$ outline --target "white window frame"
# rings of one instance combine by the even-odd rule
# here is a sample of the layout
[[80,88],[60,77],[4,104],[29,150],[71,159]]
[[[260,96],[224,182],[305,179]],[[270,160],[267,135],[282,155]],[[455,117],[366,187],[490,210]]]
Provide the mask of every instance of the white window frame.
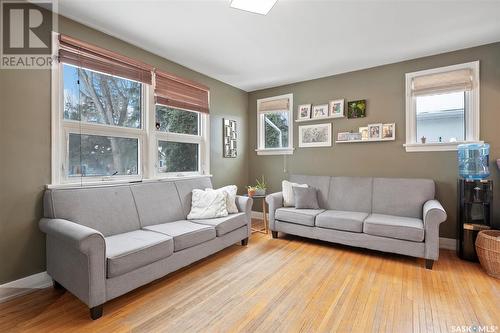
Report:
[[[405,74],[406,86],[406,143],[404,146],[407,152],[445,151],[456,151],[458,145],[464,143],[483,143],[480,140],[480,92],[479,69],[479,61],[465,63],[409,73]],[[416,77],[447,72],[461,69],[470,69],[473,75],[472,90],[465,92],[465,141],[434,143],[422,143],[418,142],[417,134],[416,107],[416,97],[412,92],[412,81]]]
[[[140,181],[155,181],[163,179],[196,177],[210,175],[210,119],[209,114],[200,112],[200,132],[197,136],[156,131],[156,105],[153,91],[154,77],[152,85],[142,83],[141,108],[141,128],[137,129],[104,124],[90,123],[64,119],[64,95],[63,68],[64,64],[54,61],[51,72],[51,183],[48,188],[82,185],[88,186],[117,184]],[[87,177],[67,177],[69,149],[69,133],[122,137],[138,139],[138,175],[126,175]],[[158,157],[158,140],[167,141],[199,143],[199,172],[167,173],[157,173]],[[57,59],[58,47],[58,34],[54,33],[53,38],[54,47],[53,59]]]
[[[283,95],[260,99],[257,100],[257,150],[256,148],[257,155],[289,155],[293,154],[294,149],[293,142],[293,93],[288,94]],[[288,124],[289,128],[288,135],[288,147],[280,148],[265,148],[265,137],[264,139],[265,132],[264,127],[265,123],[264,114],[271,114],[277,112],[287,112],[289,116],[288,117]],[[268,101],[283,99],[286,98],[289,100],[289,104],[288,109],[283,110],[267,111],[262,111],[262,113],[259,109],[260,103]]]

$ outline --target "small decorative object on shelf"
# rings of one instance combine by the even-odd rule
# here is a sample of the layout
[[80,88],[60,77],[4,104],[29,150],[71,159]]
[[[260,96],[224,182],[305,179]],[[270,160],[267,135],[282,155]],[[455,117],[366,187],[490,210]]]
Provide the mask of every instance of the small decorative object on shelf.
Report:
[[361,133],[361,139],[364,140],[368,140],[368,127],[359,127],[359,133]]
[[362,118],[366,117],[366,100],[359,100],[355,101],[350,101],[348,102],[348,106],[347,115],[348,119],[357,118]]
[[348,141],[357,141],[362,140],[362,134],[358,132],[353,132],[355,133],[348,133]]
[[311,104],[304,104],[298,106],[298,115],[297,120],[307,120],[311,118]]
[[332,118],[340,118],[344,117],[344,99],[341,99],[337,100],[333,100],[329,102],[329,117]]
[[421,143],[424,144],[426,143],[426,139],[428,139],[424,136],[422,136],[421,139]]
[[223,119],[223,157],[228,158],[235,158],[237,155],[237,141],[236,124],[236,120]]
[[263,174],[260,179],[256,179],[255,191],[255,195],[262,196],[263,196],[266,194],[267,184],[265,181],[264,176]]
[[350,132],[341,132],[337,133],[337,141],[347,141],[349,137]]
[[312,118],[314,119],[327,118],[329,117],[328,108],[328,104],[325,104],[321,105],[317,105],[313,106],[312,111]]

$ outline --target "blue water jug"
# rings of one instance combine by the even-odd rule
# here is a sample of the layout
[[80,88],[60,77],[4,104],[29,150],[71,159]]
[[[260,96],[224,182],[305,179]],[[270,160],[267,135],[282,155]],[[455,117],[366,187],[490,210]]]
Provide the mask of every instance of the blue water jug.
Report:
[[487,178],[490,174],[489,169],[489,144],[459,144],[457,153],[459,172],[460,177],[467,179],[479,180]]

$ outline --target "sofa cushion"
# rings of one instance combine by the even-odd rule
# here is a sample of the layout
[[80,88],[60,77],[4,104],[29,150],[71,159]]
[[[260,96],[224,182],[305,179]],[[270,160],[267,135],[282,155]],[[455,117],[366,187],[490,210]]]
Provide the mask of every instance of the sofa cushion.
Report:
[[173,237],[174,243],[174,252],[180,251],[187,248],[192,247],[210,240],[216,238],[216,232],[214,227],[188,221],[182,220],[162,224],[144,227],[144,229],[167,235]]
[[424,241],[424,227],[423,222],[421,219],[378,214],[371,214],[364,222],[363,232],[367,234],[386,237],[406,240],[420,242]]
[[172,237],[151,231],[139,230],[134,231],[105,237],[107,264],[107,277],[109,278],[121,275],[171,255],[174,249],[174,243]]
[[140,229],[139,219],[131,189],[127,184],[120,186],[94,187],[59,189],[50,189],[44,192],[44,213],[46,218],[57,218],[64,219],[99,231],[105,236],[115,235]]
[[372,189],[373,179],[368,177],[332,177],[330,183],[330,187],[327,204],[325,208],[332,210],[347,211],[354,211],[367,213],[371,213],[372,205]]
[[275,219],[286,222],[299,224],[309,226],[314,226],[315,222],[315,217],[324,211],[324,209],[307,209],[285,208],[280,208],[276,210]]
[[191,222],[207,225],[215,227],[216,233],[217,236],[221,236],[226,234],[241,227],[246,225],[246,217],[245,213],[239,213],[235,214],[230,214],[225,217],[216,218],[212,219],[208,219],[192,220]]
[[160,181],[160,182],[137,184],[131,185],[132,192],[137,208],[141,225],[142,227],[146,226],[181,220],[185,218],[175,183],[172,181]]
[[363,221],[368,217],[368,213],[358,212],[345,211],[327,210],[317,216],[315,224],[318,227],[324,228],[341,230],[360,233],[363,232]]

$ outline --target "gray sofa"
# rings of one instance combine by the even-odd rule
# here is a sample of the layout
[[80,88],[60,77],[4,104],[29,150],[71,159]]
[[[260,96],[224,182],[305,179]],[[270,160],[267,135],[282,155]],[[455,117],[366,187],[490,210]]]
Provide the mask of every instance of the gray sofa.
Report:
[[191,193],[193,189],[212,188],[210,177],[174,181],[161,181],[113,186],[59,189],[48,189],[44,195],[44,215],[39,224],[46,236],[47,273],[53,278],[55,287],[68,290],[89,306],[92,319],[98,319],[102,314],[103,303],[110,300],[223,249],[237,242],[246,245],[251,231],[251,215],[252,198],[237,196],[238,213],[215,219],[186,221],[191,205]]
[[446,211],[435,198],[435,185],[433,180],[425,179],[409,179],[319,176],[291,175],[290,181],[311,186],[317,188],[318,202],[321,209],[297,209],[293,207],[283,207],[283,196],[281,192],[268,195],[265,199],[269,206],[269,226],[275,239],[280,232],[347,245],[407,255],[426,259],[426,268],[432,269],[433,261],[439,258],[439,225],[447,219]]

